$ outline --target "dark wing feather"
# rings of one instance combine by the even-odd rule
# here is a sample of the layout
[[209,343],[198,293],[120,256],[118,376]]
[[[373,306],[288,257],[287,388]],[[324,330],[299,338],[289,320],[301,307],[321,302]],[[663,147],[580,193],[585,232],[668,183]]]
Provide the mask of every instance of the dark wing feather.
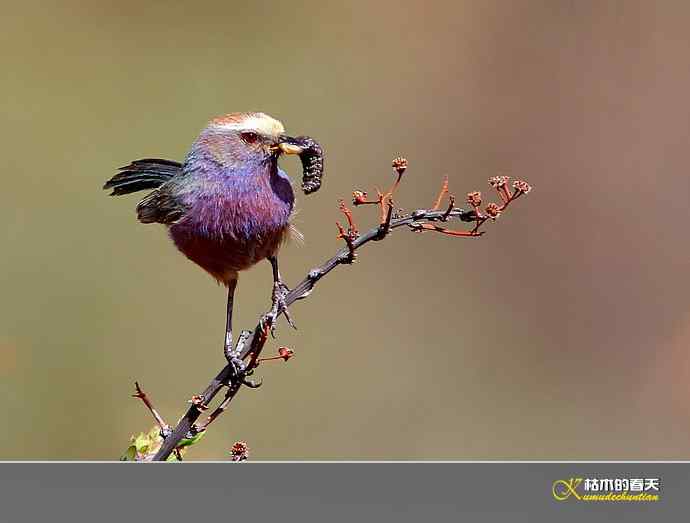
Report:
[[159,187],[182,171],[182,164],[174,161],[162,159],[144,159],[140,160],[136,160],[127,165],[120,168],[118,173],[105,183],[103,189],[112,189],[111,195],[119,195],[128,194],[142,190],[155,188]]
[[143,223],[155,223],[170,224],[174,223],[183,217],[188,209],[173,192],[170,183],[162,186],[148,195],[140,201],[136,208],[139,221]]

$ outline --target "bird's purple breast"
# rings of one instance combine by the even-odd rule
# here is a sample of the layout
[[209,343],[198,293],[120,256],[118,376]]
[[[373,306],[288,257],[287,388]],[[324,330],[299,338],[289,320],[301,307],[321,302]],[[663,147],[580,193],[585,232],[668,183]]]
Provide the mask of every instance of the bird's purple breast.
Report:
[[228,170],[213,164],[196,164],[178,195],[188,208],[184,217],[169,228],[170,234],[177,248],[191,260],[199,265],[218,280],[225,283],[237,277],[237,273],[276,253],[291,227],[289,221],[294,202],[294,195],[288,177],[274,165],[245,166],[244,170]]

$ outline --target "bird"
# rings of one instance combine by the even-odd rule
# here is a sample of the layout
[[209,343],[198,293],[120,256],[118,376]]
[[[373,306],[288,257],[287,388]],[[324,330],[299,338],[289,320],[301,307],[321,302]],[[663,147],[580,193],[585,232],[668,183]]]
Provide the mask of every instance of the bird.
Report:
[[273,276],[272,307],[266,317],[273,333],[278,315],[283,314],[290,325],[295,326],[284,301],[289,289],[283,281],[279,270],[278,255],[281,246],[291,237],[301,237],[291,221],[294,211],[295,197],[290,178],[277,164],[283,154],[300,156],[303,168],[302,188],[306,195],[320,189],[323,172],[323,152],[319,143],[307,136],[293,137],[287,135],[283,123],[263,112],[236,112],[213,118],[199,134],[183,162],[154,158],[135,160],[121,168],[102,186],[116,196],[152,189],[136,206],[138,220],[144,224],[157,223],[166,225],[171,240],[179,251],[227,288],[226,327],[224,341],[224,352],[229,361],[233,350],[232,325],[234,298],[240,272],[248,269],[263,260],[270,261]]

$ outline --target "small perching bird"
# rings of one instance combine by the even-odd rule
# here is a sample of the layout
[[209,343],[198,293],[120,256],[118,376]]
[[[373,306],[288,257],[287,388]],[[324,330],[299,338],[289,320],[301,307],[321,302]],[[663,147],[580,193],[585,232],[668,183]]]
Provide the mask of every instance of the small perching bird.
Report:
[[267,258],[272,265],[273,279],[271,327],[281,312],[294,327],[283,299],[288,290],[280,276],[277,257],[280,246],[291,234],[298,234],[290,222],[294,204],[294,195],[290,180],[284,171],[277,166],[281,153],[300,155],[303,166],[302,187],[306,195],[319,189],[323,172],[323,157],[321,147],[309,137],[291,137],[286,135],[282,123],[266,114],[251,113],[233,113],[213,119],[199,135],[183,163],[159,159],[136,160],[124,167],[104,185],[104,189],[112,189],[111,195],[121,195],[147,189],[156,189],[140,201],[137,207],[138,220],[144,223],[161,223],[167,226],[172,240],[181,252],[228,288],[227,319],[224,347],[226,356],[232,351],[232,317],[234,294],[240,272]]

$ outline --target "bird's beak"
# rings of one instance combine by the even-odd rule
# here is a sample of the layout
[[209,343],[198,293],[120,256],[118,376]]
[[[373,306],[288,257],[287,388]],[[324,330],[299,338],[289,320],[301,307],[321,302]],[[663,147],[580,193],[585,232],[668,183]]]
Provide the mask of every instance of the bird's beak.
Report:
[[277,145],[281,152],[288,154],[302,154],[304,148],[297,139],[287,136],[282,136],[279,141]]

